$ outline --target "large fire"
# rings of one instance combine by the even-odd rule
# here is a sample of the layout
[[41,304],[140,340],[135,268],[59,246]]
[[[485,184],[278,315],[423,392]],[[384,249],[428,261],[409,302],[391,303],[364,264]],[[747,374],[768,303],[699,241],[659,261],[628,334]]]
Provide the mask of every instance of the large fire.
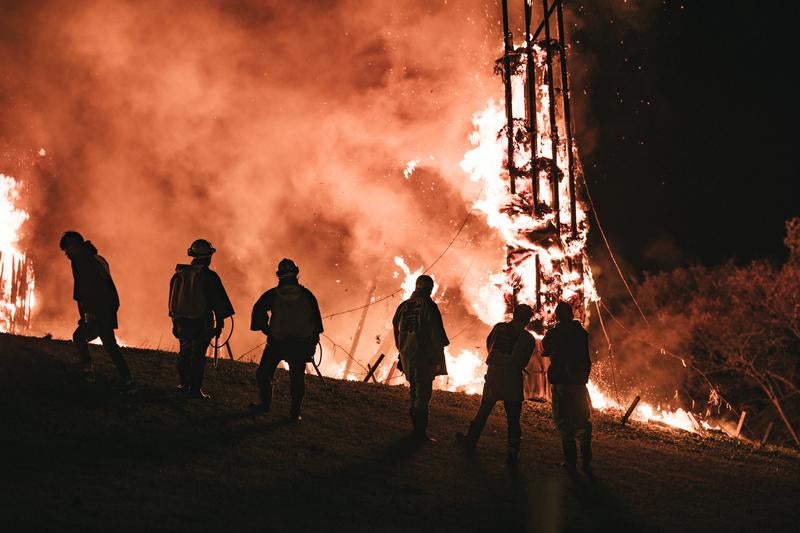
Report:
[[30,260],[18,249],[21,227],[30,216],[17,206],[20,199],[20,185],[13,177],[0,174],[0,332],[20,332],[29,328],[34,300],[34,281],[33,270]]

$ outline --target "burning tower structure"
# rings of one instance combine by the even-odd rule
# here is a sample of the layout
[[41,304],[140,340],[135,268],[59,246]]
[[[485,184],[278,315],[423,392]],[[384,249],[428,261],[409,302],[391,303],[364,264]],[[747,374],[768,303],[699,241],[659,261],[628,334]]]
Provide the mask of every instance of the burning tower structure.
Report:
[[[585,322],[589,303],[597,297],[585,251],[588,228],[587,209],[579,194],[577,185],[583,178],[573,134],[562,0],[523,0],[524,22],[524,43],[515,45],[509,22],[509,0],[502,0],[503,54],[496,62],[495,72],[502,77],[504,89],[504,110],[492,104],[474,119],[477,129],[473,143],[478,147],[467,154],[461,166],[475,179],[484,181],[484,193],[474,206],[486,214],[488,224],[496,229],[507,246],[504,269],[490,277],[495,288],[488,316],[496,320],[500,314],[508,314],[516,303],[527,303],[533,307],[539,334],[559,301],[569,301],[576,311],[577,318]],[[534,359],[527,388],[527,396],[548,396],[542,361]]]

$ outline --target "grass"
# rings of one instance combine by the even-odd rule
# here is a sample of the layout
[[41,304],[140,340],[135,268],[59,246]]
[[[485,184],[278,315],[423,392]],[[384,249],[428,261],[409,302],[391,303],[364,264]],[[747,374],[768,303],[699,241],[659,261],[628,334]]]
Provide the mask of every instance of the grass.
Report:
[[4,460],[0,514],[3,531],[461,531],[796,531],[800,518],[800,455],[794,451],[753,445],[717,436],[703,436],[638,424],[621,428],[617,416],[595,415],[595,475],[571,478],[559,467],[560,447],[547,404],[526,402],[523,411],[523,446],[520,465],[512,470],[505,465],[505,431],[502,407],[497,408],[473,457],[452,446],[453,432],[465,429],[478,406],[479,397],[436,391],[431,404],[431,432],[440,443],[416,445],[409,438],[405,387],[328,380],[326,389],[315,376],[307,376],[308,390],[301,424],[288,424],[288,375],[279,370],[272,413],[252,414],[247,405],[256,399],[255,365],[223,361],[218,368],[207,368],[206,388],[214,397],[209,401],[189,400],[175,394],[175,354],[140,349],[124,349],[140,388],[135,395],[122,394],[113,384],[114,370],[100,347],[91,346],[99,378],[94,386],[82,383],[73,348],[69,342],[0,335],[0,449]]

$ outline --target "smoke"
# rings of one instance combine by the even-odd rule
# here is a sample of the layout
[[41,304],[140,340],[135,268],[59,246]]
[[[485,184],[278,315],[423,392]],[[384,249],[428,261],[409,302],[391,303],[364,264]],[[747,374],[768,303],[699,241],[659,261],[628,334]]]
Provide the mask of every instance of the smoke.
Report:
[[[6,73],[0,81],[0,94],[9,105],[0,114],[4,148],[29,156],[44,147],[45,153],[23,178],[30,182],[32,221],[24,242],[36,261],[38,298],[36,329],[66,336],[75,320],[68,266],[56,245],[61,231],[74,228],[93,241],[110,263],[122,298],[120,337],[130,344],[173,347],[166,309],[167,284],[176,263],[186,261],[185,250],[194,238],[208,238],[218,250],[213,265],[227,286],[237,312],[236,353],[261,340],[246,331],[252,302],[275,282],[274,269],[281,257],[292,257],[301,268],[301,281],[317,293],[324,315],[363,304],[373,281],[377,297],[399,288],[393,256],[404,256],[412,269],[431,263],[451,240],[479,189],[457,166],[468,146],[471,116],[501,89],[491,69],[500,41],[495,10],[481,2],[363,1],[250,2],[33,2],[10,5],[0,24],[0,57]],[[470,318],[461,289],[500,265],[502,250],[490,231],[473,219],[432,272],[446,290],[451,330],[458,330]],[[361,343],[386,338],[386,324],[398,299],[371,308]],[[328,320],[328,333],[349,350],[359,312]],[[411,159],[420,161],[408,180],[402,174]]]

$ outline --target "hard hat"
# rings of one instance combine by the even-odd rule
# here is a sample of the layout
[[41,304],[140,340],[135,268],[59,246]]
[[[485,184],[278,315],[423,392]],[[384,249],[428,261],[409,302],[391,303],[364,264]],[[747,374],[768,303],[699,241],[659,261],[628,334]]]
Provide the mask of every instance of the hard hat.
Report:
[[426,290],[430,293],[433,289],[434,285],[434,281],[432,277],[424,274],[417,277],[415,284],[415,289],[422,290]]
[[196,239],[190,246],[187,251],[187,253],[190,257],[201,258],[211,257],[217,250],[213,247],[210,242],[204,239]]
[[295,277],[299,274],[299,269],[295,263],[291,259],[283,258],[279,263],[277,269],[276,275],[280,278],[288,278]]

